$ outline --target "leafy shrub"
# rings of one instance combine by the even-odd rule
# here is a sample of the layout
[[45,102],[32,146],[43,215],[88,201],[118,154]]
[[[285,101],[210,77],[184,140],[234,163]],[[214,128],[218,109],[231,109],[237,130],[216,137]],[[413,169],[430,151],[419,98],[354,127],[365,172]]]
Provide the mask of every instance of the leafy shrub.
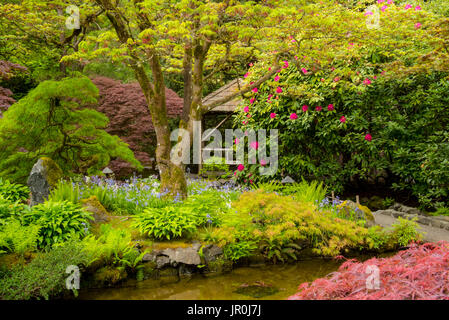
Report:
[[20,221],[10,219],[4,226],[0,228],[0,250],[4,249],[9,252],[17,253],[23,255],[25,252],[32,251],[36,248],[37,242],[40,226],[38,225],[22,226]]
[[293,195],[295,199],[301,202],[310,202],[314,203],[316,202],[320,202],[324,199],[326,195],[327,189],[322,182],[314,181],[308,182],[303,179],[300,183],[295,183],[290,185],[286,185],[282,190],[282,193],[288,195]]
[[48,201],[51,202],[57,202],[68,201],[74,203],[79,203],[81,198],[82,198],[82,194],[80,185],[75,183],[71,179],[67,181],[62,180],[57,183],[56,187],[51,190]]
[[231,198],[229,195],[213,190],[208,190],[200,194],[191,195],[181,204],[180,209],[188,215],[192,215],[195,219],[198,226],[210,225],[217,226],[221,225],[224,213],[231,207]]
[[25,224],[37,224],[41,226],[38,241],[39,248],[50,247],[58,243],[64,242],[74,237],[77,238],[82,237],[87,233],[89,222],[93,219],[90,213],[83,210],[80,206],[66,201],[61,202],[47,202],[34,206],[31,211],[24,215]]
[[449,207],[442,207],[438,208],[435,212],[429,213],[434,216],[438,216],[442,215],[449,216]]
[[48,299],[62,294],[66,289],[66,285],[65,281],[68,276],[66,272],[67,267],[71,265],[75,265],[81,268],[88,264],[88,256],[80,243],[73,242],[69,242],[54,248],[47,253],[42,253],[39,255],[27,265],[15,265],[8,276],[0,279],[0,299],[9,300]]
[[[240,182],[264,182],[280,178],[281,172],[296,180],[303,177],[309,180],[320,179],[330,188],[340,193],[349,187],[370,185],[377,183],[399,190],[404,190],[423,200],[429,199],[429,205],[438,201],[448,202],[449,182],[449,122],[448,95],[449,82],[446,73],[411,74],[407,77],[398,78],[386,71],[380,60],[388,60],[387,56],[367,48],[359,52],[360,56],[357,60],[340,58],[318,71],[311,71],[315,66],[306,58],[296,63],[291,63],[275,75],[279,80],[271,79],[259,86],[257,93],[251,94],[238,110],[234,124],[243,130],[279,129],[279,169],[276,176],[264,176],[256,174],[261,164],[244,164],[244,170],[235,174]],[[247,81],[254,81],[266,72],[271,62],[262,61],[251,68]],[[407,53],[417,53],[421,48],[415,47]],[[278,95],[275,91],[278,86],[284,91]],[[249,106],[249,111],[245,112],[243,106]],[[277,114],[274,118],[269,117],[271,113]],[[303,74],[303,68],[308,70],[307,74]]]
[[26,206],[18,203],[19,202],[14,202],[14,203],[10,201],[5,199],[0,195],[0,226],[5,223],[6,219],[12,217],[16,218],[20,218],[22,212],[26,211],[26,210],[30,208]]
[[127,230],[123,229],[114,229],[110,224],[104,224],[100,226],[100,235],[96,239],[94,235],[89,235],[82,240],[82,243],[86,251],[89,255],[89,265],[93,264],[97,266],[113,265],[123,269],[126,268],[136,271],[139,269],[138,265],[147,251],[140,253],[133,246],[131,233]]
[[4,179],[0,178],[0,196],[1,196],[5,199],[9,200],[11,202],[21,202],[27,200],[30,192],[28,187],[20,184],[14,184],[7,180],[2,180]]
[[389,236],[381,226],[374,226],[368,229],[369,233],[368,238],[369,247],[375,250],[381,250],[381,249],[386,247],[389,242]]
[[417,242],[421,240],[422,236],[418,230],[419,226],[416,222],[417,218],[410,220],[404,219],[398,216],[398,221],[392,225],[393,231],[390,238],[393,243],[397,243],[401,246],[406,246],[412,242]]
[[197,224],[195,216],[185,210],[180,210],[178,206],[168,206],[161,208],[146,208],[143,213],[139,214],[134,217],[133,227],[137,228],[140,232],[156,239],[167,239],[169,240],[177,237],[181,237],[189,232],[193,232],[196,230]]
[[224,254],[226,258],[233,261],[237,261],[242,258],[251,256],[258,247],[257,242],[253,241],[241,241],[239,242],[231,243],[225,246],[224,250]]
[[[333,256],[352,248],[369,247],[366,238],[368,234],[368,230],[351,221],[335,218],[328,212],[318,211],[312,203],[305,203],[297,201],[291,196],[283,196],[272,193],[266,193],[262,191],[255,191],[242,194],[239,200],[233,203],[233,209],[237,212],[226,215],[222,227],[212,231],[210,236],[212,240],[222,246],[227,246],[246,241],[256,241],[263,250],[266,255],[272,257],[276,256],[278,260],[285,260],[287,256],[296,257],[295,250],[311,248],[316,255]],[[281,251],[285,255],[278,257]]]

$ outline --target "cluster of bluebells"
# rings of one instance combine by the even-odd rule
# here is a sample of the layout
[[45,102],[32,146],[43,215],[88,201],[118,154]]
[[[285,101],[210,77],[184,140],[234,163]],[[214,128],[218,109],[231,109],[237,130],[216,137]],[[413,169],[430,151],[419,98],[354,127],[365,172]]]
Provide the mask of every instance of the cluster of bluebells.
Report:
[[[72,188],[78,190],[78,200],[94,195],[98,192],[98,189],[106,192],[108,198],[116,205],[124,209],[128,209],[132,212],[138,212],[151,205],[152,201],[163,199],[168,193],[168,191],[159,192],[159,182],[154,178],[141,179],[136,177],[134,177],[128,180],[122,181],[96,176],[89,177],[85,177],[82,182],[76,183],[72,181]],[[175,202],[180,202],[180,196],[178,195],[172,200]]]

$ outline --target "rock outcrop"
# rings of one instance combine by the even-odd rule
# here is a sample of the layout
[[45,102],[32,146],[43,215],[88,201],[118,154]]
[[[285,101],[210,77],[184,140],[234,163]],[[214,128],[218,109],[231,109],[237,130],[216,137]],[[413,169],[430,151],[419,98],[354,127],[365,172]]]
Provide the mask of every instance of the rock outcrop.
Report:
[[29,176],[27,183],[30,189],[31,193],[31,199],[30,206],[32,206],[45,202],[48,198],[52,189],[55,188],[59,180],[63,178],[63,173],[59,166],[52,159],[45,157],[39,159],[33,167]]

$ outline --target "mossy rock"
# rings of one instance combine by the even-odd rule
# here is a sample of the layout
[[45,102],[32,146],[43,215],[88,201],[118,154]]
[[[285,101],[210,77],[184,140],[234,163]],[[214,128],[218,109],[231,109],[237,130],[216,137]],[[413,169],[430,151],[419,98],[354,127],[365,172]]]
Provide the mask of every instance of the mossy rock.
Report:
[[111,219],[109,214],[107,211],[99,201],[97,197],[96,196],[92,196],[89,198],[81,200],[84,210],[93,213],[94,223],[100,223],[109,222]]
[[93,277],[95,284],[101,287],[114,285],[127,278],[127,274],[125,270],[115,268],[111,266],[105,266],[97,271],[94,275]]
[[58,183],[63,177],[63,172],[57,164],[51,158],[43,157],[38,160],[34,165],[32,169],[29,177],[27,183],[31,193],[31,201],[30,205],[33,206],[45,202],[48,198],[52,189],[56,187]]
[[207,265],[207,271],[211,273],[220,273],[218,274],[231,272],[233,268],[233,262],[222,258],[220,258],[213,261],[210,261]]
[[156,268],[156,264],[154,261],[150,261],[142,264],[142,268],[143,276],[144,279],[154,279],[158,278],[159,274],[157,269]]
[[60,180],[63,178],[63,172],[56,162],[54,161],[50,158],[46,157],[43,157],[39,160],[42,160],[42,163],[47,172],[47,176],[46,176],[48,183],[49,183],[51,188],[55,188]]

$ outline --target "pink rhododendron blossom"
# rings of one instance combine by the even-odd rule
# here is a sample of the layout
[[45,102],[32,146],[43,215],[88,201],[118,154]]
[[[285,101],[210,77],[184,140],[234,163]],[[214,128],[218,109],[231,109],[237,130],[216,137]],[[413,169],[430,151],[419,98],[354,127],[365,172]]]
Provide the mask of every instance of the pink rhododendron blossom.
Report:
[[269,101],[273,96],[271,93],[268,97]]
[[297,119],[298,117],[296,113],[292,113],[290,116],[290,119],[293,120]]
[[250,101],[251,105],[252,104],[255,102],[255,98],[251,98]]
[[419,29],[422,25],[422,24],[418,22],[418,23],[415,24],[415,29]]
[[276,92],[278,93],[282,93],[283,91],[281,87],[277,87]]
[[289,67],[289,65],[288,61],[284,61],[284,66],[283,67],[284,69]]
[[412,5],[408,4],[404,6],[406,7],[405,8],[406,10],[412,8]]
[[336,82],[340,81],[340,77],[335,77],[333,81]]
[[255,150],[257,150],[259,145],[257,141],[254,141],[250,143],[250,147]]
[[377,78],[377,76],[374,76],[373,79],[376,80]]
[[271,113],[270,116],[271,119],[274,119],[276,117],[276,113]]
[[378,0],[378,2],[379,4],[385,2],[385,0]]
[[422,9],[419,5],[415,7],[415,11],[418,11]]
[[268,70],[271,71],[272,69],[270,66]]
[[371,83],[371,80],[367,78],[367,80],[366,78],[363,82],[363,84],[368,85],[372,84]]
[[305,74],[309,73],[308,72],[306,68],[302,68],[301,71]]
[[258,91],[258,88],[254,88],[251,90],[255,93],[259,92]]
[[253,63],[250,63],[249,66],[252,67],[253,65]]
[[243,120],[242,123],[244,125],[248,124],[247,123],[247,121]]
[[249,108],[247,105],[244,109],[245,114],[246,113],[249,112]]
[[239,164],[237,169],[239,170],[237,171],[241,171],[240,172],[244,170],[244,168],[245,168],[243,164]]
[[260,160],[260,165],[263,166],[264,166],[268,163],[263,159]]
[[250,73],[249,72],[245,74],[244,77],[245,78],[247,78],[248,77]]
[[320,106],[316,106],[315,110],[319,112],[322,111],[322,107]]
[[247,118],[251,118],[251,114],[247,114]]
[[389,7],[385,5],[381,7],[381,11],[384,12],[385,12],[385,10]]
[[366,134],[365,139],[367,141],[372,141],[372,138],[371,134],[367,133],[369,134]]
[[302,107],[302,111],[304,112],[308,111],[308,106],[307,105],[303,105]]
[[389,4],[393,4],[395,2],[392,0],[387,0],[388,5]]
[[236,143],[234,144],[239,144],[240,141],[237,137],[234,142]]
[[334,109],[334,105],[333,104],[329,104],[327,108],[328,108],[328,111],[333,111]]
[[372,15],[373,15],[373,12],[371,11],[369,11],[364,14],[365,16]]
[[323,82],[326,80],[323,78],[320,79],[322,83]]
[[274,81],[276,81],[276,82],[280,80],[280,76],[279,75],[276,75],[275,79],[274,77]]
[[345,115],[344,117],[343,115],[340,119],[341,124],[342,123],[345,123],[346,121]]

